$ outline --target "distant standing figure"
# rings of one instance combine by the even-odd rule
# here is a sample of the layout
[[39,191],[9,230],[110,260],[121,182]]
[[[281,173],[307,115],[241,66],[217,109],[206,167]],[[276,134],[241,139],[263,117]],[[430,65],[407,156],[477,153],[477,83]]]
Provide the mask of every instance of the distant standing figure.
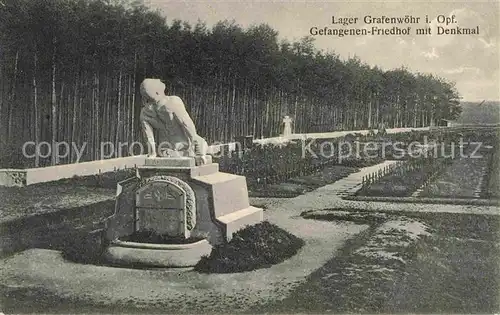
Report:
[[377,135],[381,136],[385,136],[387,133],[385,128],[385,124],[384,123],[380,123],[378,128],[378,132]]
[[292,133],[292,129],[291,125],[293,120],[288,116],[285,116],[283,120],[283,136],[290,136]]

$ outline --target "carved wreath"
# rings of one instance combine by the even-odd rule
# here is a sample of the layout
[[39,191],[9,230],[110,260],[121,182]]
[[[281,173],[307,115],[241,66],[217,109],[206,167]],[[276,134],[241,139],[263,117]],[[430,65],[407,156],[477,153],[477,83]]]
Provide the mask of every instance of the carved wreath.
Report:
[[10,171],[5,173],[13,180],[13,181],[16,186],[25,186],[26,184],[26,172]]
[[185,182],[176,177],[163,175],[157,175],[159,176],[154,176],[144,179],[141,186],[155,181],[166,182],[174,185],[178,187],[185,192],[186,200],[186,226],[187,230],[191,231],[194,227],[196,223],[196,207],[195,194],[192,188]]

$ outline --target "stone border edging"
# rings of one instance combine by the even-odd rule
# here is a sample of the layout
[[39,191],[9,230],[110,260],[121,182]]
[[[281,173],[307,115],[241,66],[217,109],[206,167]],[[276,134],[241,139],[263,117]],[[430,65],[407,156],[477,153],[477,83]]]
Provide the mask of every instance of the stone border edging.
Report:
[[21,187],[39,183],[51,182],[63,179],[67,179],[76,176],[84,177],[104,173],[111,172],[122,169],[132,169],[145,164],[146,155],[133,156],[109,159],[61,165],[42,167],[38,168],[16,169],[0,169],[0,186],[12,187],[16,186]]
[[184,250],[194,248],[202,244],[208,243],[207,239],[203,239],[192,243],[184,244],[164,244],[148,243],[144,243],[128,241],[122,241],[118,240],[112,241],[111,246],[117,246],[127,248],[149,249],[156,250]]
[[192,267],[196,265],[203,256],[209,256],[213,248],[206,239],[204,239],[190,244],[163,244],[141,243],[122,241],[115,241],[104,251],[103,256],[107,262],[120,265],[127,266],[156,267],[170,268],[171,267]]

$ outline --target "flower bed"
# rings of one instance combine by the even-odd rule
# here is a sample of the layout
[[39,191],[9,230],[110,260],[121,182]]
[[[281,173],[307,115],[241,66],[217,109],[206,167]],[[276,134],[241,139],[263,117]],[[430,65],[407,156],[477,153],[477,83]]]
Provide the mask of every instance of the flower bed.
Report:
[[[355,152],[357,146],[353,141],[368,141],[369,136],[355,136],[349,134],[342,138],[314,140],[304,140],[304,143],[294,142],[277,145],[273,144],[257,145],[239,153],[234,153],[214,159],[214,162],[219,163],[219,170],[226,172],[246,176],[249,182],[262,186],[284,182],[291,178],[309,175],[316,173],[328,166],[339,165],[358,168],[377,164],[383,161],[381,153],[374,157],[364,156],[362,151]],[[344,156],[348,151],[348,145],[341,145],[347,141],[353,149],[349,157]],[[339,158],[339,153],[343,153],[343,158]]]
[[339,165],[335,165],[331,166],[327,166],[320,170],[312,174],[294,177],[283,182],[272,184],[266,184],[258,181],[251,177],[247,179],[248,188],[250,197],[267,197],[288,198],[292,198],[315,189],[335,182],[340,179],[345,177],[354,172],[358,172],[358,168]]
[[496,145],[492,154],[491,157],[488,174],[487,175],[486,182],[487,184],[485,188],[484,197],[489,198],[500,199],[500,145]]
[[363,187],[355,194],[359,196],[385,196],[404,197],[409,196],[419,188],[429,181],[432,177],[443,170],[451,161],[450,159],[438,158],[421,158],[419,159],[413,159],[403,163],[398,164],[386,172],[386,170],[381,170],[380,173],[370,174],[363,182]]
[[[478,152],[483,158],[463,157],[454,160],[454,163],[450,166],[430,183],[423,190],[420,194],[421,197],[435,197],[458,198],[478,198],[482,196],[486,186],[486,179],[492,154],[491,150],[483,147]],[[469,148],[467,152],[472,154],[473,148]]]

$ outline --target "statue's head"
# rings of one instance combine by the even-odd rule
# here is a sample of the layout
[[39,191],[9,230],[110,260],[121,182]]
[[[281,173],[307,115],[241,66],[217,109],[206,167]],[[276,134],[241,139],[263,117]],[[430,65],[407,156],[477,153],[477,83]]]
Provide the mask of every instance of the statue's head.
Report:
[[145,78],[140,86],[140,91],[142,99],[144,104],[152,102],[158,102],[161,98],[165,96],[165,84],[159,79]]

